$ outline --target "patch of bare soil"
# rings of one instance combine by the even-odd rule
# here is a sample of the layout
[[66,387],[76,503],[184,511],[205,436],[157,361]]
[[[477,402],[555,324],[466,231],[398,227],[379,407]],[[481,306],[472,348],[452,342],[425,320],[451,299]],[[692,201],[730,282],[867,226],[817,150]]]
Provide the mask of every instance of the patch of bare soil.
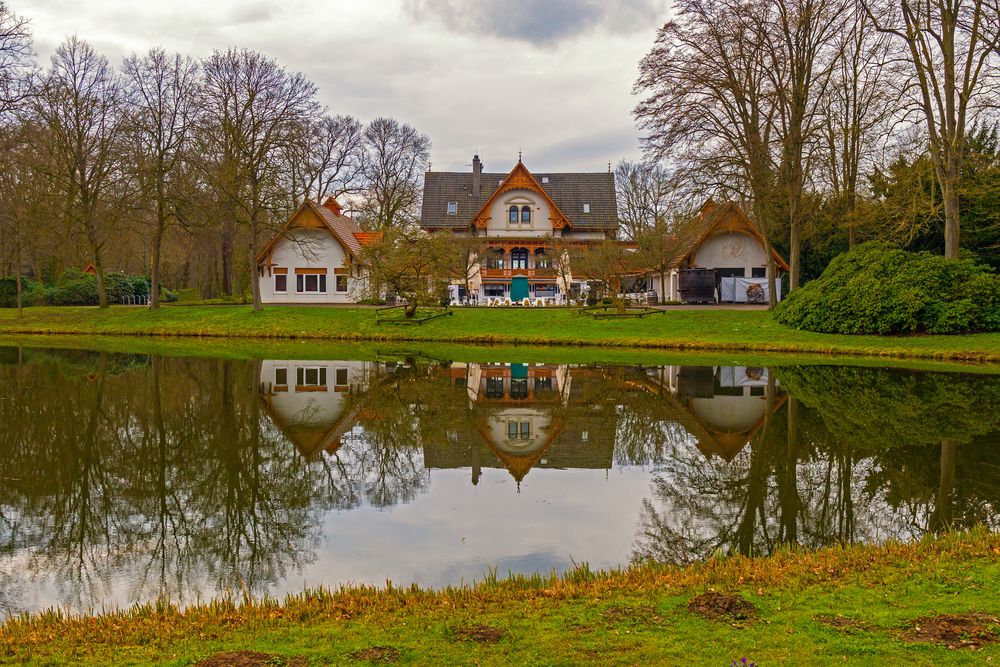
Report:
[[486,625],[474,625],[472,626],[456,628],[454,631],[455,636],[460,639],[473,641],[490,644],[498,642],[509,634],[505,630]]
[[373,663],[396,663],[400,658],[400,651],[394,647],[382,646],[374,646],[368,648],[355,651],[349,654],[350,658],[359,661]]
[[287,659],[282,656],[268,654],[252,651],[234,651],[216,654],[196,663],[196,667],[304,667],[308,664],[306,659],[302,657]]
[[838,615],[832,615],[823,614],[812,617],[814,620],[825,625],[841,630],[847,633],[859,632],[871,630],[871,627],[866,623],[860,620]]
[[928,616],[915,619],[908,630],[902,634],[905,641],[945,644],[948,648],[960,648],[976,649],[1000,640],[1000,618],[986,614],[970,613],[969,614]]
[[648,606],[628,607],[630,606],[611,606],[602,613],[603,618],[610,623],[620,623],[624,622],[641,623],[660,623],[663,619],[657,615],[652,607]]
[[689,601],[687,610],[709,619],[729,621],[749,621],[757,618],[758,612],[754,605],[740,596],[710,591],[699,595]]

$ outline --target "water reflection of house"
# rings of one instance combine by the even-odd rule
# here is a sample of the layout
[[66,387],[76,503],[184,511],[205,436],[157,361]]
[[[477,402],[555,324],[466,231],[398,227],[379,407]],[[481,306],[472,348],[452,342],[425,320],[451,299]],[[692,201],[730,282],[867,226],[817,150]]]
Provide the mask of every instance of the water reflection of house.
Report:
[[267,360],[261,362],[260,379],[260,397],[267,411],[276,425],[302,455],[309,457],[316,456],[322,451],[333,453],[339,448],[342,439],[353,427],[360,412],[361,402],[353,399],[366,388],[370,366],[369,362],[339,361]]
[[456,468],[471,467],[473,484],[478,483],[483,468],[505,468],[519,484],[532,468],[573,468],[610,469],[614,447],[615,426],[614,409],[582,401],[582,383],[587,370],[563,365],[531,364],[453,364],[448,370],[453,386],[465,389],[471,409],[471,426],[458,426],[450,432],[448,445],[425,447],[425,464],[431,468]]
[[769,403],[773,414],[787,397],[779,393],[771,403],[768,399],[769,371],[762,367],[732,366],[715,367],[705,366],[667,366],[650,370],[648,375],[653,382],[669,390],[669,400],[673,400],[678,423],[697,440],[698,448],[707,456],[717,455],[727,461],[732,460],[765,425]]

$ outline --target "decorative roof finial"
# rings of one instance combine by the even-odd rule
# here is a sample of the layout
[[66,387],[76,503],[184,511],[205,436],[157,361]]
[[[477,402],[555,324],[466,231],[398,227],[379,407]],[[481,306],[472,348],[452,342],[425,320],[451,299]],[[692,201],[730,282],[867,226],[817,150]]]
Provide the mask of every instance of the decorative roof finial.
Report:
[[522,160],[522,152],[521,148],[519,148],[518,157],[518,162],[520,163]]

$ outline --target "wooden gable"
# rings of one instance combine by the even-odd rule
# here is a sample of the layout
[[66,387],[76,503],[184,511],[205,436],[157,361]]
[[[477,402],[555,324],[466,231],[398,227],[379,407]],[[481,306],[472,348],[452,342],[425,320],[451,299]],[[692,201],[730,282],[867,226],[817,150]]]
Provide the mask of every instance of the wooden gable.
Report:
[[542,198],[549,207],[551,221],[554,229],[561,229],[571,226],[569,219],[559,208],[520,160],[515,166],[496,190],[487,200],[472,219],[472,225],[481,229],[486,228],[491,218],[490,209],[498,198],[508,192],[515,190],[527,190],[533,192]]
[[290,230],[299,229],[316,229],[328,232],[344,250],[346,262],[349,264],[352,260],[357,259],[355,250],[351,248],[324,217],[319,205],[307,200],[300,206],[284,224],[278,232],[258,254],[257,259],[258,266],[269,267],[271,254],[279,241],[286,236]]

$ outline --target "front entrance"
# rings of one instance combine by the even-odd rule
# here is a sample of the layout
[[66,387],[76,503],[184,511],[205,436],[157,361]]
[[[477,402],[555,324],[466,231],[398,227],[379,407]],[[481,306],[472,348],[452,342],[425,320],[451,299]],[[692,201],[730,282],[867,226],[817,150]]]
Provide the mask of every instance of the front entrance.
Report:
[[513,301],[518,301],[528,297],[529,295],[529,285],[527,277],[520,276],[511,278],[510,299]]

